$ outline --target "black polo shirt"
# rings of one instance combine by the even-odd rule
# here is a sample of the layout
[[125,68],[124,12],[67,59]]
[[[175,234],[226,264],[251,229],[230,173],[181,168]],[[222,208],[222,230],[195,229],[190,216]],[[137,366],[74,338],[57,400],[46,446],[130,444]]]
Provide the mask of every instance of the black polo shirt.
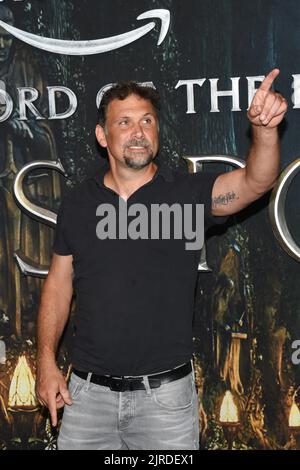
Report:
[[[99,221],[96,210],[101,203],[109,203],[118,208],[119,195],[103,184],[104,175],[108,168],[106,163],[96,176],[89,178],[65,195],[60,206],[53,249],[58,255],[73,255],[74,280],[73,285],[76,293],[75,334],[72,356],[73,366],[80,370],[101,374],[118,375],[136,375],[156,373],[175,367],[191,359],[193,350],[192,339],[192,326],[194,295],[200,251],[185,250],[185,240],[169,239],[112,239],[100,240],[96,234],[96,226]],[[227,217],[213,217],[211,213],[211,200],[212,188],[218,173],[180,174],[157,161],[158,169],[152,180],[133,193],[127,201],[127,206],[140,202],[150,209],[151,203],[204,204],[206,229],[213,224],[223,222]]]

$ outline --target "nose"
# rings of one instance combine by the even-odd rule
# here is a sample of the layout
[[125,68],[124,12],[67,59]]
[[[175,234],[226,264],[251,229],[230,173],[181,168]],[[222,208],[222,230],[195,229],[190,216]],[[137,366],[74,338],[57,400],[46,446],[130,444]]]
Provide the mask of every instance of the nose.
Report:
[[4,39],[1,35],[0,37],[0,47],[3,48],[4,48]]
[[134,126],[132,134],[137,138],[139,138],[143,137],[144,133],[143,134],[143,129],[140,123],[136,123]]

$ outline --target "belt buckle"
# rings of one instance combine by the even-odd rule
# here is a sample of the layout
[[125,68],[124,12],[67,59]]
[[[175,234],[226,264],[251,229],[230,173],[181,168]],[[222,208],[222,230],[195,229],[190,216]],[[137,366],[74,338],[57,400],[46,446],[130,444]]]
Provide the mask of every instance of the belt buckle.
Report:
[[122,378],[118,378],[112,377],[111,380],[110,388],[112,392],[113,391],[122,392],[130,390],[130,382],[128,379]]

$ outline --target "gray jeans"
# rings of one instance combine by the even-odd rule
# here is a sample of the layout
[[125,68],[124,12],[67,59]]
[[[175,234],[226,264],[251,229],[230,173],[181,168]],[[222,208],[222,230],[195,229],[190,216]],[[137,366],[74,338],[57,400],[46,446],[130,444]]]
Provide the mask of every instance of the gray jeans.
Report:
[[95,384],[89,381],[89,377],[85,380],[72,373],[69,388],[74,404],[65,406],[63,418],[58,440],[58,450],[122,450],[133,449],[137,450],[184,449],[194,450],[199,448],[199,434],[198,403],[193,372],[182,378],[162,385],[155,389],[150,389],[147,376],[143,377],[146,389],[126,392],[116,392],[107,387]]

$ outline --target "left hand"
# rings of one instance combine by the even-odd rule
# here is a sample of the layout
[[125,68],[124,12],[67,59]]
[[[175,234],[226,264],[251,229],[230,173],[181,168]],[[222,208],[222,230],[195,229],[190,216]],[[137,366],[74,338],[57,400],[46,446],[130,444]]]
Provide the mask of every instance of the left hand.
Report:
[[256,126],[263,126],[267,128],[276,128],[282,120],[288,108],[286,99],[282,97],[279,93],[274,92],[271,87],[275,79],[280,73],[279,69],[275,68],[266,76],[254,96],[247,114],[251,123]]

